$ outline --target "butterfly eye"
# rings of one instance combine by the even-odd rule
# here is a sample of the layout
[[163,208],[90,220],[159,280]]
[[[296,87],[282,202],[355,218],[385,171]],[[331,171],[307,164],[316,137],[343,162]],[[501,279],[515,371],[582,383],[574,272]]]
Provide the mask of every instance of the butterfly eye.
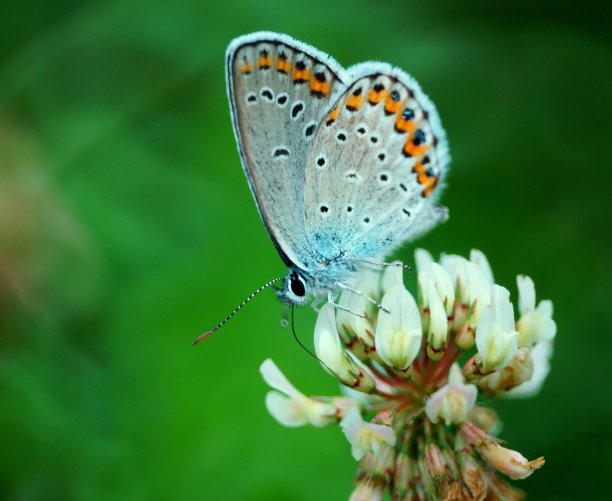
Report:
[[289,286],[291,291],[295,296],[300,297],[304,297],[306,293],[305,285],[303,279],[296,273],[294,272],[290,274],[290,281]]

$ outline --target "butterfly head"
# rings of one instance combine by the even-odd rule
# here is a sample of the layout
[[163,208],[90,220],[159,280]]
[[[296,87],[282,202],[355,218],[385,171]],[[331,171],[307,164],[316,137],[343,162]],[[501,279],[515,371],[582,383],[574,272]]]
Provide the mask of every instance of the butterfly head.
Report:
[[305,304],[312,294],[312,288],[307,277],[301,272],[294,269],[290,269],[283,282],[283,287],[277,290],[277,295],[283,302],[300,306]]

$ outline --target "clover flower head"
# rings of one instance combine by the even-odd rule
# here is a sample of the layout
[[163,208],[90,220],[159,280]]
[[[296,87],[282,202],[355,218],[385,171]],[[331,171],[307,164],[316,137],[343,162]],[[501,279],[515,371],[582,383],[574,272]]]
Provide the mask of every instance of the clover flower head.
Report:
[[[380,309],[365,297],[350,291],[343,291],[339,299],[340,309],[328,303],[320,309],[315,328],[315,351],[324,369],[340,383],[344,395],[335,397],[308,397],[296,389],[269,359],[262,364],[261,373],[274,390],[267,395],[266,404],[273,417],[286,426],[339,424],[351,446],[351,453],[360,463],[351,500],[382,500],[387,492],[393,499],[522,499],[524,494],[495,473],[501,473],[512,479],[524,479],[545,463],[543,457],[530,461],[517,452],[501,446],[494,434],[500,429],[498,416],[492,409],[477,403],[478,395],[520,397],[533,395],[540,389],[549,371],[553,339],[556,333],[551,301],[541,301],[536,307],[534,282],[526,276],[518,276],[518,321],[507,289],[495,283],[489,262],[482,252],[472,249],[469,259],[456,255],[443,255],[438,263],[427,251],[419,249],[415,255],[417,274],[417,298],[405,287],[400,267],[388,267],[383,272],[364,266],[353,287],[380,304]],[[466,361],[462,366],[457,363],[460,357]]]

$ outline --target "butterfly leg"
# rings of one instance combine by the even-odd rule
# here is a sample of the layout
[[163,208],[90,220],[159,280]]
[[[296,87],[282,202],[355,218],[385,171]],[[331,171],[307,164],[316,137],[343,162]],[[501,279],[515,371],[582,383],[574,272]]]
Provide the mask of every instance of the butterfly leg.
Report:
[[407,270],[412,273],[413,269],[411,266],[403,264],[404,263],[394,262],[390,263],[382,262],[376,262],[367,260],[359,259],[359,262],[380,268],[387,266],[388,267],[400,267]]
[[360,291],[338,281],[336,284],[340,289],[346,290],[364,298],[373,304],[379,309],[387,313],[390,313],[388,309],[384,308],[382,305],[372,298]]
[[356,312],[346,307],[335,302],[334,295],[334,294],[331,290],[329,291],[328,292],[328,303],[332,305],[335,308],[352,314],[357,316],[361,318],[366,318],[366,316]]

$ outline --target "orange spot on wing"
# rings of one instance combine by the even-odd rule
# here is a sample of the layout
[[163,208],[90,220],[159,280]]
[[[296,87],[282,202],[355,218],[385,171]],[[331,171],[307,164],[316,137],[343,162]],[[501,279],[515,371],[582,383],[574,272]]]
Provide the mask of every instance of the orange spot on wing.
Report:
[[306,82],[310,79],[310,75],[309,71],[305,69],[301,70],[294,68],[293,71],[292,78],[295,83],[302,83]]
[[417,173],[417,182],[425,187],[422,193],[423,198],[429,196],[436,186],[438,182],[439,176],[433,175],[432,169],[426,169],[420,161],[415,164],[412,171]]
[[284,59],[279,57],[276,63],[276,67],[277,71],[282,72],[280,73],[288,74],[291,68],[291,64],[286,58]]
[[326,125],[330,125],[337,120],[337,119],[339,112],[339,108],[335,107],[330,113],[327,118],[326,121]]
[[351,94],[348,98],[346,102],[346,108],[350,111],[355,111],[361,107],[362,101],[362,96],[361,94],[357,95]]
[[252,71],[252,65],[249,63],[244,63],[244,64],[240,66],[239,70],[241,74],[250,74]]
[[422,193],[423,198],[424,197],[428,197],[429,196],[436,186],[438,181],[438,176],[433,176],[435,177],[429,178],[429,180],[426,184],[426,186]]
[[403,113],[398,111],[395,126],[396,130],[403,133],[407,132],[411,132],[415,129],[416,125],[416,121],[413,120],[409,121],[403,119],[402,117]]
[[370,104],[374,105],[380,103],[384,99],[386,94],[386,90],[384,89],[377,91],[373,88],[368,94],[367,99]]
[[413,172],[418,173],[424,173],[425,171],[425,167],[421,162],[420,160],[416,162],[412,169]]
[[430,145],[428,144],[415,145],[413,142],[411,137],[409,137],[405,144],[403,148],[403,152],[406,156],[411,157],[418,157],[423,155]]
[[330,91],[331,85],[329,82],[321,82],[317,80],[315,79],[317,78],[312,78],[311,81],[311,91],[314,93],[322,95],[328,95]]
[[261,69],[269,69],[271,66],[271,57],[268,55],[260,55],[258,59],[258,67]]
[[403,103],[400,101],[394,101],[391,96],[391,93],[386,97],[385,102],[385,112],[390,115],[393,114],[398,113],[403,107]]

